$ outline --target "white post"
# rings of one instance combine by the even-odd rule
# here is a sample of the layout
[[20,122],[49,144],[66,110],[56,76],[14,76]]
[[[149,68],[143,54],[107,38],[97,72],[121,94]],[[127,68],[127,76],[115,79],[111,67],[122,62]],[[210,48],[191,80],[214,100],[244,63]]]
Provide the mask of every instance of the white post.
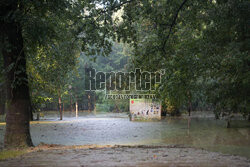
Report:
[[78,118],[78,102],[76,100],[76,118]]

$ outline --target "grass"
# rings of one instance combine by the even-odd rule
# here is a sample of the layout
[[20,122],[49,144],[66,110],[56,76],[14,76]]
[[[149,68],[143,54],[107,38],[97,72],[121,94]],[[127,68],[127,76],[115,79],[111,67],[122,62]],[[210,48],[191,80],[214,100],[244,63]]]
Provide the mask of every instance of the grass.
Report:
[[6,160],[4,159],[14,158],[18,156],[22,155],[28,152],[28,150],[26,149],[22,149],[24,150],[4,150],[0,151],[0,160]]

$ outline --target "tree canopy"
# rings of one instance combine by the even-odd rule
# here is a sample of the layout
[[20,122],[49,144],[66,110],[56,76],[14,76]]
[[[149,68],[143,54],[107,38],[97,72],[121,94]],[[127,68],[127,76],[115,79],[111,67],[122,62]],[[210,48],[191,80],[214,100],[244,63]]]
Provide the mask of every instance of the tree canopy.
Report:
[[[53,98],[58,100],[60,111],[62,102],[72,96],[76,102],[82,97],[87,98],[94,95],[85,93],[83,85],[83,71],[86,66],[93,66],[103,71],[122,70],[132,70],[136,67],[148,71],[156,71],[165,70],[165,74],[162,79],[162,83],[157,85],[158,96],[167,108],[177,110],[186,109],[190,112],[194,108],[208,108],[214,111],[217,116],[231,115],[233,113],[238,112],[250,118],[249,97],[249,36],[249,13],[250,3],[246,0],[223,0],[201,1],[175,0],[171,1],[161,0],[58,0],[49,1],[45,0],[40,1],[22,0],[18,1],[10,0],[0,1],[0,34],[1,46],[0,69],[4,72],[0,73],[1,107],[6,105],[8,109],[6,120],[5,147],[28,146],[32,145],[29,130],[29,118],[35,103],[45,102]],[[2,91],[5,85],[6,91]]]

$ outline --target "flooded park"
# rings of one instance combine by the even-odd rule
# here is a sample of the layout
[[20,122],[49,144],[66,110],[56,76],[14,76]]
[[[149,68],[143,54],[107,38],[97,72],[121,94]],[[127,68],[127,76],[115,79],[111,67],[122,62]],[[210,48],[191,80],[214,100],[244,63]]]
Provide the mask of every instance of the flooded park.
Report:
[[158,167],[162,166],[199,167],[207,166],[216,167],[250,167],[250,162],[250,62],[250,33],[249,28],[250,4],[249,0],[170,0],[59,0],[53,1],[41,0],[37,1],[27,0],[2,0],[0,6],[0,167],[46,167],[125,166]]
[[[69,117],[65,116],[64,121],[58,121],[58,117],[56,112],[49,112],[49,114],[40,120],[31,122],[31,134],[34,144],[38,145],[42,143],[50,144],[69,145],[84,145],[88,144],[107,145],[178,145],[189,146],[199,148],[203,148],[208,150],[237,155],[241,155],[250,158],[250,124],[246,121],[233,121],[233,127],[229,129],[226,126],[225,120],[214,120],[214,118],[191,118],[190,124],[190,128],[188,128],[188,119],[184,118],[165,118],[160,121],[149,121],[145,122],[139,121],[137,122],[129,121],[128,114],[124,113],[98,113],[96,114],[80,113],[78,119],[68,113]],[[0,123],[0,143],[3,144],[4,123]]]
[[[61,154],[72,156],[77,155],[77,153],[68,153],[68,150],[75,147],[92,146],[97,153],[105,157],[110,154],[106,152],[117,150],[123,154],[124,150],[129,150],[135,147],[141,146],[141,148],[137,148],[136,151],[131,151],[135,154],[144,154],[143,151],[148,147],[156,150],[149,154],[154,154],[171,148],[185,149],[179,153],[186,153],[189,157],[203,155],[202,150],[207,151],[214,155],[221,154],[226,155],[227,159],[233,159],[230,155],[250,158],[250,127],[248,121],[232,121],[232,128],[227,129],[225,120],[216,120],[208,114],[205,115],[196,114],[189,122],[187,117],[171,118],[164,118],[159,121],[130,121],[127,113],[113,113],[97,112],[96,114],[83,112],[80,111],[77,119],[73,113],[66,112],[63,121],[58,121],[58,112],[45,112],[40,121],[31,121],[31,135],[34,145],[40,147],[44,145],[52,145],[52,147],[58,147],[62,150],[64,150]],[[0,143],[3,144],[3,136],[5,125],[2,121],[0,124]],[[40,154],[54,154],[58,152],[48,152],[48,147]],[[108,150],[95,150],[98,146]],[[115,164],[105,164],[108,166]],[[188,129],[188,121],[190,125]],[[9,165],[13,165],[11,161]],[[140,150],[140,153],[135,153]],[[180,154],[178,153],[170,153],[173,154]],[[43,156],[39,154],[38,157]],[[75,163],[70,164],[74,166]],[[98,165],[98,163],[93,164]]]

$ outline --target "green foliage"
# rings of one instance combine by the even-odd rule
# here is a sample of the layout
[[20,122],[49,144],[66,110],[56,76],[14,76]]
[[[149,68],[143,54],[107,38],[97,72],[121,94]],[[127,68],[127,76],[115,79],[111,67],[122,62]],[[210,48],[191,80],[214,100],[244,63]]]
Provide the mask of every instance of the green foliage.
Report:
[[[75,100],[84,94],[86,94],[81,89],[82,75],[77,74],[76,66],[80,52],[84,52],[85,55],[100,55],[107,56],[111,51],[112,43],[110,39],[114,39],[113,26],[113,20],[112,16],[114,12],[121,8],[122,4],[127,2],[121,0],[119,4],[115,1],[53,1],[49,2],[45,1],[38,2],[28,1],[22,1],[23,11],[18,11],[18,13],[21,17],[16,18],[22,24],[25,50],[28,62],[27,68],[28,68],[29,79],[33,100],[36,101],[41,97],[50,97],[57,98],[65,95],[68,96],[73,92]],[[69,84],[73,87],[71,91],[68,87]],[[68,99],[66,96],[64,100]]]
[[90,95],[91,97],[91,102],[94,103],[94,102],[99,103],[96,110],[110,111],[114,111],[119,112],[128,110],[127,105],[128,107],[127,101],[123,100],[117,101],[119,100],[106,100],[104,99],[105,95],[105,93],[112,93],[110,92],[102,92],[104,91],[97,92],[99,91],[95,92],[86,91],[85,88],[85,78],[86,80],[85,68],[90,67],[94,68],[97,71],[107,72],[116,71],[127,71],[128,69],[129,55],[127,55],[126,46],[126,44],[121,44],[114,42],[113,43],[112,51],[109,56],[103,56],[95,55],[90,57],[83,53],[82,53],[78,59],[78,61],[76,70],[77,72],[72,75],[71,76],[69,80],[71,81],[69,85],[72,85],[72,90],[73,96],[75,100],[79,100],[79,104],[80,103],[82,102],[87,104],[88,100],[86,96]]
[[50,102],[52,102],[52,98],[50,98],[46,96],[33,95],[32,97],[33,111],[38,111],[38,112],[45,107],[45,103]]
[[132,3],[124,8],[123,22],[119,24],[120,32],[124,31],[128,33],[120,33],[118,36],[125,41],[131,42],[134,49],[132,58],[135,66],[150,71],[156,71],[165,68],[166,74],[158,88],[159,96],[171,106],[179,108],[187,106],[191,102],[201,104],[208,106],[212,105],[216,112],[222,112],[230,115],[233,112],[239,112],[245,115],[249,114],[249,98],[247,95],[249,93],[249,28],[249,2],[245,0],[238,1],[234,0],[227,1],[194,1],[190,2],[182,1],[136,1]]
[[203,54],[208,54],[211,56],[203,58],[206,66],[211,66],[206,72],[210,81],[208,91],[209,99],[215,106],[215,110],[217,114],[228,115],[235,112],[239,112],[246,116],[250,114],[249,97],[249,82],[250,84],[249,62],[250,58],[249,53],[249,38],[250,32],[248,28],[249,24],[249,15],[250,3],[247,1],[233,1],[219,2],[213,5],[213,8],[209,9],[210,17],[211,20],[204,31],[204,41]]
[[[78,100],[85,96],[84,85],[84,69],[89,65],[100,71],[107,71],[130,70],[136,67],[149,71],[158,71],[164,68],[166,73],[162,80],[162,84],[157,86],[158,95],[163,101],[167,101],[168,107],[181,108],[186,108],[192,104],[197,106],[212,107],[218,115],[225,114],[229,115],[234,112],[239,112],[245,115],[249,115],[249,55],[249,12],[250,4],[247,0],[209,1],[181,1],[175,0],[171,1],[123,0],[117,1],[109,0],[59,1],[34,1],[25,0],[16,2],[23,7],[4,15],[1,19],[17,20],[22,27],[22,33],[24,41],[24,48],[28,62],[27,67],[33,100],[42,102],[38,99],[61,97],[68,102],[69,96],[73,95],[74,100]],[[117,40],[127,43],[123,45],[112,42]],[[11,64],[6,70],[14,68],[15,64]],[[6,1],[3,5],[7,6],[10,2]],[[4,81],[0,75],[0,82]],[[73,89],[68,89],[70,84]],[[0,68],[4,65],[0,63]]]

